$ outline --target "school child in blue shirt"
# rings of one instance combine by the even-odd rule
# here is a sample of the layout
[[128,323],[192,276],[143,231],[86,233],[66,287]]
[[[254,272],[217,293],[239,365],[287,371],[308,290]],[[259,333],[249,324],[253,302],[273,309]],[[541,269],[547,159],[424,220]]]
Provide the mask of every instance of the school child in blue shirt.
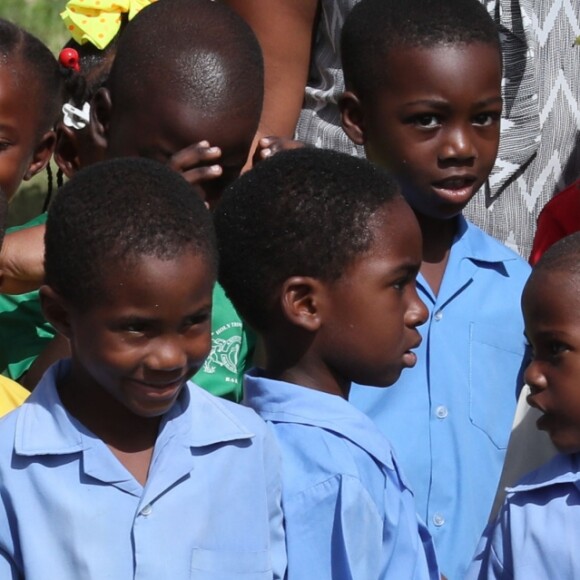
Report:
[[263,337],[267,360],[265,368],[249,372],[244,383],[244,401],[268,422],[281,447],[283,462],[283,500],[288,556],[288,579],[439,579],[430,535],[416,514],[414,499],[387,441],[367,417],[346,401],[352,380],[383,387],[393,384],[404,368],[416,364],[414,351],[420,340],[416,327],[424,322],[426,311],[415,290],[415,278],[421,259],[420,234],[416,219],[387,174],[365,161],[330,151],[304,149],[280,153],[256,166],[228,189],[214,215],[220,253],[220,281],[242,316]]
[[40,291],[44,314],[70,342],[72,357],[52,366],[27,401],[0,421],[0,579],[190,579],[281,579],[285,572],[285,551],[280,502],[279,457],[273,438],[253,411],[212,396],[188,380],[203,363],[210,350],[210,320],[217,259],[212,222],[204,204],[182,177],[155,161],[128,159],[100,163],[80,172],[62,188],[49,211],[46,234],[46,282]]
[[424,518],[433,536],[442,572],[450,580],[463,580],[471,555],[487,522],[509,438],[526,350],[519,301],[529,268],[521,258],[468,222],[460,213],[479,189],[484,188],[496,157],[500,134],[502,61],[498,31],[483,5],[477,0],[362,0],[347,17],[342,34],[343,64],[347,91],[341,101],[343,127],[355,144],[364,145],[368,159],[387,168],[401,185],[402,192],[417,216],[423,236],[423,259],[417,282],[419,294],[429,309],[428,321],[420,330],[423,338],[416,367],[402,377],[392,389],[376,390],[353,387],[350,400],[369,415],[391,441],[416,494],[419,515]]
[[559,241],[546,252],[534,268],[523,293],[522,304],[526,333],[533,351],[533,360],[526,369],[525,378],[530,388],[528,403],[542,413],[536,427],[547,432],[560,454],[543,466],[527,475],[513,487],[507,489],[507,495],[497,520],[489,526],[482,538],[467,578],[477,579],[571,579],[580,577],[580,553],[577,546],[580,533],[580,392],[578,381],[580,374],[580,234],[576,233]]
[[[92,101],[91,111],[95,114],[90,129],[93,133],[93,143],[86,138],[74,140],[61,131],[56,158],[69,177],[83,165],[104,154],[109,158],[131,156],[152,158],[165,163],[182,174],[213,207],[225,187],[239,175],[248,156],[261,114],[263,93],[263,62],[259,44],[248,25],[232,10],[221,3],[208,0],[165,0],[145,7],[122,31],[115,47],[94,64],[92,50],[87,57],[107,83]],[[237,401],[241,399],[243,374],[251,365],[255,339],[243,324],[220,286],[215,286],[212,316],[212,351],[193,380],[214,394]],[[28,325],[29,332],[41,331],[29,347],[24,367],[29,368],[31,355],[39,355],[52,331],[37,315]],[[38,310],[36,296],[27,296],[26,303],[11,315],[22,330],[23,313]],[[15,370],[22,371],[21,352],[9,348],[7,358],[12,357]],[[43,359],[29,373],[29,377],[41,375]],[[95,69],[85,67],[84,72],[95,74]],[[80,58],[80,66],[85,66],[85,58]],[[51,343],[49,354],[57,350]],[[108,72],[113,55],[114,64]]]

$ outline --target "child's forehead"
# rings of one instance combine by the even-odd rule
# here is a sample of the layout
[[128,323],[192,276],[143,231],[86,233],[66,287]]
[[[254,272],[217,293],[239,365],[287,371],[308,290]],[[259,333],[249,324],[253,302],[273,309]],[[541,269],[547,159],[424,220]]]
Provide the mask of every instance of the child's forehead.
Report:
[[563,308],[567,309],[572,308],[572,304],[576,304],[580,306],[580,273],[564,269],[541,268],[533,271],[523,291],[522,302],[524,306],[531,305],[535,307],[540,306],[543,312],[556,312]]
[[[429,55],[436,55],[453,54],[456,59],[467,60],[472,60],[475,54],[479,59],[483,59],[495,62],[501,69],[501,50],[497,44],[490,42],[484,42],[479,40],[469,41],[445,42],[443,41],[431,42],[423,44],[402,42],[396,43],[385,51],[382,56],[374,56],[380,59],[378,68],[384,67],[386,70],[392,62],[411,57],[421,60]],[[472,73],[477,75],[478,69],[473,68]]]

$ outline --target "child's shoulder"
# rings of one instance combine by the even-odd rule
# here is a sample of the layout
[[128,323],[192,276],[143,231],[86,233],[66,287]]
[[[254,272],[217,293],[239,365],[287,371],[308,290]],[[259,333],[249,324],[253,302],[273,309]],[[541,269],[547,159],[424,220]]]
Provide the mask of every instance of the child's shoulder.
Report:
[[267,427],[265,423],[254,410],[242,405],[216,396],[210,393],[198,385],[190,381],[188,384],[189,392],[193,408],[197,416],[201,417],[215,428],[219,427],[226,430],[237,431],[251,435],[265,435],[267,432]]
[[579,454],[565,454],[559,453],[545,464],[523,476],[515,486],[506,489],[509,498],[514,498],[520,495],[535,495],[548,493],[547,490],[556,487],[566,488],[566,484],[573,484],[576,488],[580,482],[580,458]]
[[485,268],[491,272],[497,271],[503,277],[519,280],[527,281],[531,268],[528,263],[515,251],[506,245],[482,230],[477,226],[464,218],[465,222],[465,226],[461,229],[461,235],[454,240],[454,246],[460,244],[465,255],[473,260],[476,265],[483,267],[483,263],[501,263],[501,268],[496,269]]
[[298,385],[268,379],[250,374],[246,376],[246,394],[245,403],[254,408],[270,424],[278,442],[284,458],[285,481],[292,482],[292,487],[299,491],[333,478],[347,477],[366,482],[373,477],[383,481],[384,469],[394,470],[394,460],[389,442],[367,416],[347,401],[340,397]]

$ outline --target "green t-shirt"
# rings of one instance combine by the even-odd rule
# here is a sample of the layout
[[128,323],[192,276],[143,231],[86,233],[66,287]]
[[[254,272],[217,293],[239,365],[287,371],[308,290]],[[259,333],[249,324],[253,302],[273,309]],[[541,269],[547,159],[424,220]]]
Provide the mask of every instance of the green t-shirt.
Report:
[[[20,379],[37,357],[54,337],[56,333],[54,329],[44,318],[42,314],[37,290],[19,295],[0,294],[0,367],[2,374],[16,381]],[[7,229],[8,233],[46,223],[46,214],[42,214],[23,225]]]
[[[220,285],[216,284],[213,294],[212,325],[212,351],[203,366],[192,380],[214,395],[240,402],[242,396],[243,374],[251,365],[255,341],[253,333],[245,326]],[[56,334],[55,330],[44,318],[41,311],[38,290],[19,295],[0,295],[0,367],[2,374],[14,380],[19,380]],[[46,213],[25,224],[8,230],[10,232],[46,223]]]

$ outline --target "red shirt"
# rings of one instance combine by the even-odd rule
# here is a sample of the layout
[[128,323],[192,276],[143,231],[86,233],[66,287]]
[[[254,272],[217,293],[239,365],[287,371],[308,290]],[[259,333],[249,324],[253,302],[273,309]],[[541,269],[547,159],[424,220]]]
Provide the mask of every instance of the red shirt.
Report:
[[549,247],[562,238],[580,230],[580,178],[559,193],[545,205],[538,218],[537,228],[529,261],[531,265],[536,264],[540,257]]

